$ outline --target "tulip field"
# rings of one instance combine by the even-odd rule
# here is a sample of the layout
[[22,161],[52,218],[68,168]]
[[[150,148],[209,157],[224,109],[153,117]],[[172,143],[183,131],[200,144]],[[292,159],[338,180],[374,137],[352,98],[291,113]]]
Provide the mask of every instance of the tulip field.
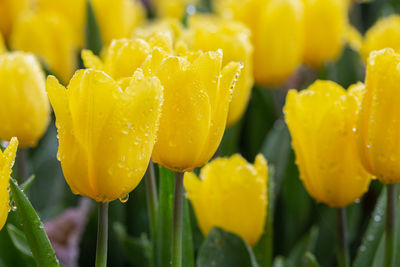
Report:
[[400,267],[400,190],[396,189],[400,176],[400,0],[0,0],[0,267],[106,267]]

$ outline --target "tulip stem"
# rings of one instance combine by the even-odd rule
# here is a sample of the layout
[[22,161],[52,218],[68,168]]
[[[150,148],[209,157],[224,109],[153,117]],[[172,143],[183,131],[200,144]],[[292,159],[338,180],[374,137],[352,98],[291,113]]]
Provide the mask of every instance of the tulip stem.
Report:
[[28,174],[27,171],[27,157],[28,157],[27,153],[27,149],[25,148],[26,149],[21,149],[18,151],[17,162],[18,177],[18,181],[20,184],[24,182],[26,179]]
[[343,207],[341,208],[337,208],[337,223],[338,245],[338,266],[343,267],[349,267],[350,265],[350,259],[348,247],[347,225],[346,213],[346,209]]
[[96,259],[95,266],[98,267],[106,267],[107,265],[107,253],[108,231],[108,202],[103,203],[99,201],[98,206],[98,225],[97,240],[96,255]]
[[[145,178],[145,182],[147,197],[148,210],[149,216],[151,236],[152,238],[152,243],[155,244],[156,240],[156,231],[157,215],[158,201],[157,194],[157,190],[154,171],[154,166],[152,161],[150,158],[150,160],[147,171],[146,172]],[[153,245],[153,257],[152,266],[154,266],[154,253],[155,249]]]
[[385,260],[384,267],[392,267],[394,262],[395,240],[395,232],[396,218],[395,214],[396,206],[396,184],[387,184],[387,202],[386,215],[385,238]]
[[173,220],[173,224],[172,235],[173,233],[172,242],[172,267],[182,267],[182,221],[183,199],[183,182],[184,172],[175,172],[175,178],[174,199]]

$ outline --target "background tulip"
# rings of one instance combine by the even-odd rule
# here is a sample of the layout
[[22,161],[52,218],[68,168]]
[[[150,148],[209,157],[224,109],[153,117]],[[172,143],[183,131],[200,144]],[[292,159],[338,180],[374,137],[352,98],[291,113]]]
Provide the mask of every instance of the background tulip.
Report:
[[185,16],[185,11],[188,5],[193,5],[200,1],[197,0],[153,0],[157,15],[160,17],[169,17],[174,18],[181,19]]
[[245,23],[252,30],[252,41],[254,48],[254,75],[257,83],[267,85],[277,85],[285,81],[297,68],[301,64],[304,46],[304,26],[303,5],[301,0],[273,0],[269,1],[251,0],[241,1],[221,0],[217,2],[216,7],[223,16],[236,19]]
[[29,0],[3,0],[1,1],[0,2],[0,33],[7,39],[12,31],[15,21],[21,12],[27,9],[31,3],[31,1]]
[[398,163],[400,159],[400,148],[398,145],[400,134],[399,124],[400,120],[400,114],[397,107],[400,99],[399,88],[400,90],[400,71],[399,67],[400,61],[400,55],[395,53],[393,49],[386,49],[372,52],[368,60],[366,79],[365,83],[366,91],[361,107],[360,114],[357,126],[357,137],[359,153],[365,168],[382,182],[386,184],[396,183],[400,181],[400,167]]
[[145,10],[140,1],[134,0],[91,0],[95,13],[96,18],[99,25],[103,41],[105,45],[109,45],[111,43],[112,39],[125,38],[130,36],[133,29],[137,26],[141,24],[145,17]]
[[225,129],[232,89],[241,67],[239,63],[232,62],[222,69],[222,50],[214,52],[206,52],[186,57],[169,57],[163,60],[155,73],[160,80],[164,87],[164,96],[165,100],[157,140],[153,153],[153,161],[175,171],[190,171],[194,168],[201,166],[210,159],[218,147]]
[[317,201],[322,202],[332,207],[343,207],[352,203],[363,195],[368,188],[371,177],[363,167],[357,152],[354,128],[356,124],[358,110],[363,93],[363,86],[352,87],[347,93],[340,85],[330,81],[317,81],[306,90],[299,92],[292,90],[288,93],[284,110],[286,121],[292,137],[292,145],[294,149],[301,179],[310,195],[314,197]]
[[26,147],[35,146],[47,129],[50,117],[50,107],[45,89],[45,81],[44,74],[39,64],[33,55],[20,52],[13,52],[0,55],[0,97],[2,100],[0,107],[0,140],[8,140],[15,135],[19,140],[21,147]]
[[7,49],[6,48],[4,41],[4,40],[1,34],[0,35],[0,54],[1,54],[5,53]]
[[14,162],[18,145],[18,140],[14,137],[13,137],[7,147],[3,152],[0,149],[0,230],[2,229],[7,219],[7,216],[10,209],[9,200],[9,184],[10,176]]
[[260,154],[257,156],[253,165],[249,163],[243,158],[238,153],[228,158],[218,158],[207,164],[201,169],[200,178],[193,173],[186,173],[184,180],[185,187],[187,191],[187,196],[193,205],[200,228],[204,235],[207,235],[213,227],[218,227],[236,234],[242,237],[249,245],[254,246],[257,242],[262,234],[266,216],[268,170],[267,163],[264,157]]
[[15,25],[11,38],[11,46],[13,49],[31,52],[39,57],[50,71],[59,77],[63,83],[67,83],[77,66],[77,58],[76,54],[78,47],[76,37],[73,32],[73,27],[66,19],[55,12],[39,11],[41,12],[32,12],[30,11],[20,16]]
[[393,48],[396,52],[400,53],[400,15],[391,15],[393,16],[386,17],[380,20],[367,31],[365,37],[362,47],[361,54],[366,62],[371,51],[387,48]]
[[340,55],[344,46],[346,37],[346,31],[348,24],[348,2],[341,0],[303,0],[304,5],[305,31],[305,40],[304,63],[308,64],[314,67],[320,67],[327,61],[332,61],[337,59]]
[[90,69],[77,71],[67,89],[60,85],[54,77],[50,76],[47,81],[47,90],[56,115],[59,140],[59,148],[58,155],[67,182],[75,194],[80,194],[92,198],[99,202],[106,202],[124,197],[138,185],[146,170],[156,137],[163,96],[161,84],[157,78],[144,76],[142,72],[137,70],[126,88],[120,88],[116,82],[103,72]]
[[190,17],[188,24],[189,29],[187,33],[186,40],[190,47],[195,50],[210,51],[214,51],[218,49],[222,49],[224,54],[222,65],[224,66],[231,61],[243,62],[243,68],[233,91],[232,100],[229,107],[227,126],[231,125],[238,121],[244,112],[248,102],[254,81],[253,76],[253,48],[250,39],[250,32],[245,26],[240,23],[229,20],[222,19],[214,16],[198,15]]

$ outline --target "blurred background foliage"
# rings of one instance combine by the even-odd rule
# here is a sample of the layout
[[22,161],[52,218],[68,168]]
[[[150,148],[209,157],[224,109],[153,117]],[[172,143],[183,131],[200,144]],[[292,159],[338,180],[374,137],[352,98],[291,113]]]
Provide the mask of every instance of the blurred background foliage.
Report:
[[[336,221],[335,210],[314,201],[306,192],[300,180],[293,152],[290,145],[290,136],[283,119],[282,109],[287,90],[294,86],[300,89],[305,88],[316,79],[331,79],[346,88],[351,84],[363,79],[364,75],[363,63],[358,53],[347,46],[337,62],[327,64],[317,72],[302,66],[288,82],[278,90],[254,86],[249,104],[244,116],[239,122],[227,130],[217,155],[224,156],[239,152],[249,161],[253,161],[256,154],[261,152],[268,160],[271,171],[270,176],[268,216],[265,233],[253,250],[238,237],[219,229],[212,230],[208,237],[204,237],[198,228],[192,207],[186,202],[185,212],[190,220],[185,221],[185,250],[190,243],[194,249],[194,255],[183,254],[188,257],[188,263],[196,257],[196,266],[218,266],[241,267],[270,266],[270,257],[273,256],[273,266],[336,266]],[[55,237],[50,234],[50,240],[57,240],[58,245],[70,253],[79,253],[78,261],[80,266],[93,266],[95,257],[97,222],[97,213],[92,202],[82,201],[80,197],[72,194],[63,177],[60,164],[55,157],[57,153],[57,134],[53,118],[46,134],[37,147],[28,151],[28,173],[34,173],[36,178],[26,192],[33,205],[46,225],[46,229],[69,209],[86,207],[86,225],[81,229],[75,225],[55,229],[63,232],[65,236]],[[139,267],[150,266],[151,245],[145,186],[143,179],[141,184],[132,192],[126,202],[115,201],[110,204],[109,252],[108,257],[109,266],[132,266]],[[353,266],[381,266],[383,256],[384,190],[378,182],[373,181],[367,195],[347,208],[351,257],[355,260]],[[15,212],[11,212],[8,219],[8,226],[0,230],[0,266],[35,266],[19,227],[18,219]],[[376,0],[355,4],[351,10],[350,21],[362,34],[381,17],[400,12],[400,0]],[[158,180],[160,199],[165,198],[166,202],[159,208],[159,219],[168,222],[173,208],[167,202],[172,200],[172,177],[168,170],[155,168],[158,175],[164,173],[162,181]],[[87,47],[99,52],[99,32],[91,9],[88,10]],[[197,9],[201,11],[210,11],[210,0],[204,0]],[[82,230],[82,236],[78,242],[70,242],[69,237],[76,235]],[[400,266],[400,253],[396,257],[396,266]],[[18,175],[18,163],[14,168],[14,176]],[[148,17],[154,16],[150,9]],[[191,263],[184,264],[185,267],[191,267]],[[62,216],[60,221],[69,219]],[[169,227],[168,223],[159,227]],[[157,241],[160,245],[166,240]]]

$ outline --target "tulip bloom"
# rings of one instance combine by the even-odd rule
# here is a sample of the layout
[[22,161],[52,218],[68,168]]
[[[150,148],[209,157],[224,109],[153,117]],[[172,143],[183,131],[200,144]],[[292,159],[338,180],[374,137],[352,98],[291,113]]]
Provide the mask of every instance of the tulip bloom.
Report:
[[319,67],[325,63],[323,62],[336,60],[341,54],[345,42],[348,24],[347,12],[349,4],[342,0],[303,0],[305,15],[304,13],[305,23],[305,40],[304,63],[305,63],[314,67]]
[[181,19],[184,17],[185,11],[187,6],[195,4],[199,0],[153,0],[157,15],[160,17],[167,17]]
[[65,83],[70,79],[77,66],[77,62],[76,53],[78,49],[77,41],[73,31],[73,28],[64,17],[54,12],[28,12],[21,15],[16,23],[11,39],[11,46],[16,50],[20,50],[34,53],[42,60],[47,67]]
[[216,2],[216,8],[223,16],[244,22],[252,31],[252,41],[254,48],[254,75],[257,83],[267,85],[278,85],[285,81],[297,68],[301,64],[304,48],[304,17],[303,5],[301,0],[272,0],[268,1],[260,0],[221,0]]
[[268,169],[266,159],[260,154],[257,156],[253,165],[249,163],[243,158],[238,153],[228,158],[217,158],[203,167],[200,174],[200,179],[193,173],[186,173],[184,180],[185,187],[187,191],[187,196],[193,205],[200,228],[204,235],[207,235],[213,227],[218,227],[236,234],[242,237],[249,245],[254,246],[257,242],[262,234],[266,217]]
[[125,38],[129,37],[133,29],[142,23],[145,18],[145,10],[140,1],[136,0],[91,0],[103,40],[106,46],[111,43],[112,39]]
[[21,147],[28,147],[35,146],[46,130],[50,119],[50,107],[45,88],[45,79],[44,74],[39,64],[33,55],[21,52],[13,52],[0,55],[0,98],[3,102],[0,106],[0,140],[8,140],[15,135],[19,140]]
[[359,153],[361,157],[363,164],[368,171],[376,176],[382,183],[389,184],[400,182],[400,167],[398,163],[400,159],[400,149],[397,143],[399,139],[400,133],[399,123],[400,113],[397,107],[398,103],[400,74],[399,63],[400,65],[400,55],[395,53],[393,49],[386,49],[372,52],[368,60],[366,79],[365,83],[366,89],[366,93],[361,106],[360,114],[357,126],[357,137]]
[[1,32],[0,35],[0,55],[6,52],[7,49],[6,48],[3,38]]
[[170,56],[163,60],[154,73],[160,80],[164,87],[164,105],[158,134],[152,157],[153,161],[177,172],[189,171],[206,163],[213,155],[218,147],[225,129],[232,89],[241,68],[241,63],[230,62],[222,70],[222,50],[212,52],[201,52],[183,57]]
[[137,68],[140,67],[151,52],[151,48],[149,44],[143,40],[139,39],[114,39],[105,52],[104,60],[102,60],[91,52],[90,50],[83,50],[82,54],[82,58],[86,67],[104,71],[105,72],[116,80],[118,79],[132,76]]
[[290,90],[287,96],[284,110],[286,122],[289,128],[292,138],[292,145],[294,149],[301,178],[309,194],[318,201],[333,207],[343,207],[353,202],[364,194],[368,188],[371,177],[361,164],[356,145],[355,128],[359,106],[364,93],[363,86],[354,86],[347,92],[339,85],[330,81],[317,81],[306,90],[299,92],[295,90]]
[[30,0],[1,0],[0,3],[0,34],[2,34],[7,40],[12,31],[15,21],[21,12],[29,8]]
[[386,48],[392,48],[398,53],[400,53],[400,15],[391,15],[393,16],[386,17],[380,20],[367,31],[361,50],[363,58],[367,61],[369,55],[371,51],[378,50]]
[[147,77],[140,70],[136,71],[125,88],[121,88],[113,79],[101,71],[89,69],[77,71],[70,82],[67,89],[60,85],[54,76],[49,76],[47,80],[47,91],[56,116],[56,123],[58,130],[59,144],[58,157],[61,162],[64,175],[73,193],[89,197],[99,202],[108,202],[125,196],[137,186],[146,171],[156,137],[163,98],[162,87],[159,80],[155,77]]
[[253,48],[250,39],[250,31],[243,24],[229,20],[221,19],[213,16],[195,15],[190,18],[189,23],[189,27],[187,41],[192,49],[206,51],[214,51],[220,48],[224,51],[223,66],[232,61],[238,61],[243,63],[243,68],[233,91],[232,99],[229,108],[227,127],[237,122],[244,112],[248,102],[254,81],[253,76]]
[[3,152],[0,149],[0,230],[2,229],[7,219],[8,213],[11,209],[9,203],[9,192],[8,192],[10,176],[15,159],[17,149],[18,145],[18,141],[17,138],[13,137],[7,147]]

